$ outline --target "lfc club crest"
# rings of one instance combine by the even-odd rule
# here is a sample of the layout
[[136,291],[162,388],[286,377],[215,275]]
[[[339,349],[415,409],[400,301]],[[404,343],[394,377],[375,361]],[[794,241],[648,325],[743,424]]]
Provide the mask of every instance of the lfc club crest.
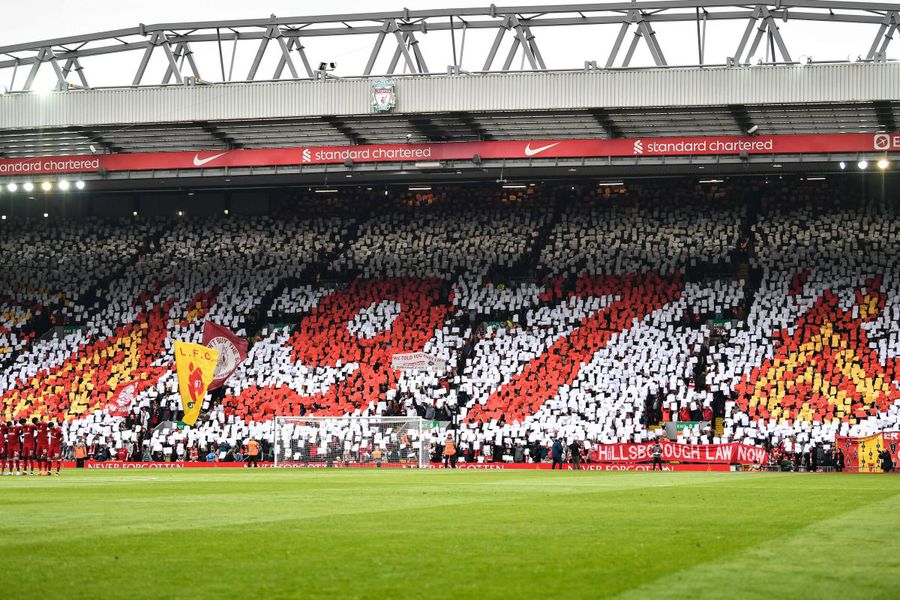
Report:
[[371,97],[372,95],[371,106],[373,111],[378,112],[389,112],[396,107],[396,100],[395,85],[392,80],[382,79],[373,83]]

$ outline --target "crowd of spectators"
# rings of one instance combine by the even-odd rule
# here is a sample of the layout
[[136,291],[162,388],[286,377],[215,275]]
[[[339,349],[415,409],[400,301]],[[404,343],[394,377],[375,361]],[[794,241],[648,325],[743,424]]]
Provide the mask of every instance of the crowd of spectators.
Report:
[[[863,435],[899,425],[900,290],[895,249],[900,241],[900,218],[895,207],[850,197],[824,202],[827,189],[810,186],[772,190],[647,183],[613,191],[588,186],[480,193],[478,188],[406,195],[398,201],[379,200],[371,212],[323,216],[229,218],[5,223],[0,250],[3,260],[0,294],[0,400],[9,416],[63,417],[69,446],[81,439],[94,457],[235,460],[250,439],[260,440],[263,458],[273,454],[274,415],[375,415],[421,417],[445,424],[421,440],[440,457],[448,430],[461,461],[541,460],[558,438],[588,454],[596,444],[652,441],[663,421],[688,421],[679,438],[686,443],[744,442],[790,453],[830,452],[835,435]],[[180,401],[171,358],[175,339],[199,342],[207,318],[250,340],[249,356],[222,389],[209,396],[196,428],[179,429]],[[398,371],[391,366],[393,354],[421,350],[447,363],[444,372]],[[113,417],[105,407],[118,386],[137,381],[137,396],[129,417]],[[377,443],[351,439],[350,449],[370,456]],[[350,433],[330,432],[343,443]]]

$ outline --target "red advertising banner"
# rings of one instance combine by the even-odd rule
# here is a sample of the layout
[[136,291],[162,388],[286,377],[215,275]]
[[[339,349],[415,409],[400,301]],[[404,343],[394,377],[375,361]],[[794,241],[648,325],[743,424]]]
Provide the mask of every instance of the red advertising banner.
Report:
[[[670,461],[690,463],[719,464],[766,464],[769,454],[761,448],[734,443],[729,444],[691,445],[674,443],[664,440],[661,444],[663,461]],[[623,443],[602,445],[591,452],[590,457],[593,461],[601,463],[640,463],[652,461],[652,443]]]
[[[99,462],[87,461],[84,469],[97,470],[140,470],[202,468],[248,468],[245,463],[169,462],[135,462],[113,461]],[[551,463],[457,463],[457,470],[484,471],[551,470]],[[588,471],[651,471],[652,465],[647,464],[583,464],[581,470]],[[730,471],[729,464],[678,464],[676,465],[663,465],[663,471]],[[304,469],[345,468],[340,466],[330,467],[320,463],[292,463],[278,466],[278,468]],[[417,468],[413,466],[398,464],[390,465],[384,464],[383,468]],[[260,468],[275,468],[272,462],[259,462]],[[67,469],[75,468],[75,462],[63,462],[62,466]],[[376,468],[370,464],[347,465],[357,468]],[[442,464],[430,464],[427,469],[444,469]],[[566,465],[566,470],[575,470],[571,465]]]
[[68,156],[0,159],[0,175],[34,175],[96,172],[101,169],[108,171],[195,170],[212,168],[336,164],[349,160],[358,163],[387,162],[418,162],[452,160],[471,160],[476,154],[483,159],[530,159],[704,155],[835,153],[840,152],[900,152],[900,133],[848,134],[745,136],[704,136],[615,139],[541,140],[362,145],[354,146],[320,146],[220,151],[198,151]]

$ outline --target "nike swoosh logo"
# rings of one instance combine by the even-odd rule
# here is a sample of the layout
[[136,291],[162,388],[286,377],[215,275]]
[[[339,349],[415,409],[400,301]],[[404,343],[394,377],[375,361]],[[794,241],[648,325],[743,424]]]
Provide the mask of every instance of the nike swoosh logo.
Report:
[[194,166],[201,167],[210,162],[228,153],[224,152],[204,159],[199,159],[199,154],[195,154],[193,161]]
[[532,149],[530,146],[530,143],[526,145],[524,152],[526,156],[533,156],[542,152],[559,144],[561,142],[557,142],[548,145]]

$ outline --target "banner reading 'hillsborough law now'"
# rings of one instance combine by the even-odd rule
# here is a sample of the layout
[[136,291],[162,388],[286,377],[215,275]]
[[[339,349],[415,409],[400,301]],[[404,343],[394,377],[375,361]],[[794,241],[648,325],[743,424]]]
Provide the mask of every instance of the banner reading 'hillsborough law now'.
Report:
[[[768,458],[768,454],[765,449],[736,443],[724,444],[680,444],[662,440],[662,460],[692,463],[721,464],[765,464]],[[602,445],[592,450],[590,456],[593,461],[603,463],[633,463],[648,462],[652,460],[653,443],[622,443]]]

